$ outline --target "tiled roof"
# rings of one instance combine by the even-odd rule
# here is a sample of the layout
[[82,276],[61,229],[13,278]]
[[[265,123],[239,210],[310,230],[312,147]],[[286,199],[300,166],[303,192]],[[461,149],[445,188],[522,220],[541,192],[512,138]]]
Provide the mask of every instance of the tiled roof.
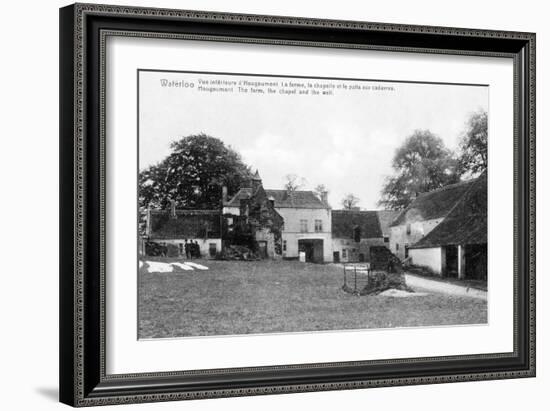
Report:
[[[311,191],[295,191],[290,193],[285,190],[273,190],[265,189],[265,192],[268,198],[272,197],[275,202],[274,204],[275,208],[298,208],[321,209],[330,208],[327,204],[323,203],[315,193]],[[251,197],[253,193],[251,188],[241,188],[233,198],[224,204],[224,206],[231,207],[240,207],[240,199],[246,199]]]
[[383,234],[379,223],[377,211],[365,211],[343,210],[332,210],[332,238],[353,238],[354,234],[354,230],[358,227],[360,228],[360,238],[378,238],[383,236]]
[[487,176],[484,172],[480,177],[474,180],[468,185],[469,189],[457,203],[444,220],[429,233],[410,248],[427,248],[447,245],[470,244],[483,244],[487,243]]
[[252,195],[252,188],[241,188],[230,200],[224,203],[224,206],[231,207],[240,207],[240,200],[243,199],[247,199],[251,197]]
[[221,214],[220,210],[176,210],[176,218],[173,218],[168,210],[152,210],[151,214],[150,231],[149,235],[151,239],[163,239],[208,238],[221,238]]
[[451,210],[471,186],[475,180],[470,180],[450,185],[425,193],[420,194],[407,208],[403,210],[391,224],[391,226],[395,226],[418,221],[422,221],[436,219],[445,217]]

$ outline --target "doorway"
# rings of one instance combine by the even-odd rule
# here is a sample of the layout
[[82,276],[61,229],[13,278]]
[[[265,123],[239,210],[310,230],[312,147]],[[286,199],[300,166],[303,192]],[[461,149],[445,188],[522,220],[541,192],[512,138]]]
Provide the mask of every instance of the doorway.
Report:
[[260,257],[264,259],[267,258],[267,241],[258,241],[258,249]]
[[307,262],[321,263],[324,261],[323,250],[323,239],[302,239],[298,241],[298,247],[300,252],[305,252],[306,263]]
[[444,246],[445,252],[445,268],[444,277],[458,277],[458,247],[455,245],[450,245],[445,247]]

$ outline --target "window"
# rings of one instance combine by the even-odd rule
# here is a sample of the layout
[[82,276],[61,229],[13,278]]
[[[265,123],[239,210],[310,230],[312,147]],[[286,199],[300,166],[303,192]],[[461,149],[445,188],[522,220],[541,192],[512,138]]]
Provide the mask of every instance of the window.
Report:
[[396,248],[396,252],[399,251],[399,245],[400,244],[396,243],[395,248]]
[[384,237],[384,243],[389,243],[389,237]]
[[348,250],[344,249],[342,251],[342,256],[343,258],[347,258],[347,251]]
[[283,247],[282,247],[284,252],[288,251],[287,250],[287,241],[285,240],[283,240]]
[[410,235],[411,233],[411,224],[407,224],[406,227],[406,231],[407,235]]
[[304,232],[302,233],[308,232],[308,221],[304,219],[301,219],[300,222],[300,232]]
[[318,219],[316,219],[315,222],[315,232],[321,232],[323,231],[322,220]]

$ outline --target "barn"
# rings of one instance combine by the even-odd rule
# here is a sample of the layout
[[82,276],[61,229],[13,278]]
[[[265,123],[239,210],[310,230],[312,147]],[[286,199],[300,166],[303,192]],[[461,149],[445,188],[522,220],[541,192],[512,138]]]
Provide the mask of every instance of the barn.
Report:
[[486,172],[471,182],[465,192],[439,224],[424,237],[410,247],[409,254],[412,264],[420,266],[427,266],[435,273],[444,276],[464,279],[487,280],[487,176]]

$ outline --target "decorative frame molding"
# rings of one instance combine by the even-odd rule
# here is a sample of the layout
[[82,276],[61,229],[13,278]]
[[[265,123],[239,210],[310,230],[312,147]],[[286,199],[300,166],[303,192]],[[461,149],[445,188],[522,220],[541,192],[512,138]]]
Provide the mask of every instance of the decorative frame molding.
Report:
[[[77,4],[60,9],[60,203],[61,207],[60,330],[60,401],[75,406],[83,406],[343,389],[529,377],[535,376],[535,34],[530,33],[270,16],[85,4]],[[105,374],[105,136],[105,46],[107,36],[147,37],[357,49],[513,58],[514,62],[514,184],[515,193],[514,230],[514,349],[512,353],[298,365],[115,375]]]

